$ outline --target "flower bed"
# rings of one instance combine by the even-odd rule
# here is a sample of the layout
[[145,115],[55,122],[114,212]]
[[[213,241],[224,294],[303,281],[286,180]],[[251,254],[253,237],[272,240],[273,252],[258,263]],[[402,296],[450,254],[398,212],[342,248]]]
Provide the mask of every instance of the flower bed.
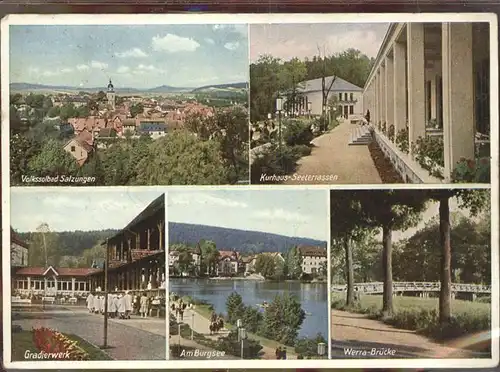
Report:
[[462,183],[489,183],[490,179],[491,165],[490,158],[483,157],[475,160],[462,158],[457,164],[453,172],[452,177],[453,182]]
[[37,349],[41,352],[51,354],[53,360],[89,360],[90,358],[87,352],[77,345],[79,343],[70,339],[61,333],[52,329],[41,327],[39,328],[33,329],[33,341]]

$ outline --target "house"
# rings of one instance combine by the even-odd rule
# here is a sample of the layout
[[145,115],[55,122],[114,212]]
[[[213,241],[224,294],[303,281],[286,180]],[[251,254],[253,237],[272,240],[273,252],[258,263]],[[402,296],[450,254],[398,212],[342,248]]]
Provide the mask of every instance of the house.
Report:
[[[327,89],[331,86],[328,96],[327,103],[334,99],[336,103],[336,115],[341,116],[347,119],[353,115],[363,115],[363,104],[362,100],[363,94],[363,88],[357,86],[337,76],[329,76],[325,78],[325,85]],[[298,102],[289,111],[296,114],[308,114],[318,116],[322,114],[323,110],[323,99],[322,78],[305,81],[299,84],[298,92],[301,94],[298,98]]]
[[327,261],[327,252],[326,248],[314,246],[305,246],[303,245],[298,247],[299,251],[302,261],[302,273],[311,275],[322,274],[323,268]]
[[135,134],[136,130],[136,121],[137,120],[128,118],[123,121],[123,134],[129,133],[133,135]]
[[94,149],[93,136],[88,130],[84,130],[75,137],[66,143],[64,150],[73,156],[77,161],[79,166],[82,166],[87,160],[93,151]]
[[[201,268],[201,263],[202,255],[200,246],[197,243],[196,247],[188,249],[188,251],[191,255],[192,259],[192,263],[195,271],[195,275],[199,275]],[[178,265],[179,257],[179,251],[174,250],[170,249],[169,252],[169,271],[171,275],[177,271],[176,269]],[[189,273],[182,273],[183,276]]]
[[[482,143],[481,136],[490,137],[490,81],[497,78],[490,75],[490,24],[486,21],[477,23],[465,22],[439,23],[391,23],[364,86],[363,99],[364,111],[370,110],[371,121],[375,126],[374,138],[406,182],[419,183],[442,183],[439,179],[433,177],[419,164],[413,150],[399,152],[394,140],[398,135],[407,137],[407,143],[416,143],[419,137],[425,140],[432,136],[441,138],[443,143],[442,156],[444,163],[442,174],[445,183],[450,182],[453,171],[461,158],[472,160]],[[393,133],[392,140],[384,132]]]
[[26,296],[33,295],[40,295],[56,297],[65,296],[85,296],[90,290],[89,281],[89,277],[92,273],[103,270],[90,268],[57,268],[50,266],[48,268],[40,267],[24,267],[18,268],[12,271],[12,292],[18,295]]
[[164,121],[156,121],[144,120],[140,120],[140,122],[138,130],[138,134],[143,135],[148,135],[155,139],[166,135],[166,125]]
[[24,267],[28,266],[28,251],[29,247],[25,242],[21,240],[15,231],[11,227],[10,231],[11,235],[10,241],[11,239],[11,266],[14,268],[20,267]]
[[239,254],[235,251],[228,251],[220,250],[219,253],[219,260],[217,266],[217,275],[222,276],[232,276],[238,274],[239,264]]

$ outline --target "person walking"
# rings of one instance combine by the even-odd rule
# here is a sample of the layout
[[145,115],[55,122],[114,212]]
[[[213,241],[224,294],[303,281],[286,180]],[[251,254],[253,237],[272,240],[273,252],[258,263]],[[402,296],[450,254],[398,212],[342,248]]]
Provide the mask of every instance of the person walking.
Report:
[[140,311],[142,319],[147,317],[148,307],[148,298],[144,292],[141,296],[140,301]]

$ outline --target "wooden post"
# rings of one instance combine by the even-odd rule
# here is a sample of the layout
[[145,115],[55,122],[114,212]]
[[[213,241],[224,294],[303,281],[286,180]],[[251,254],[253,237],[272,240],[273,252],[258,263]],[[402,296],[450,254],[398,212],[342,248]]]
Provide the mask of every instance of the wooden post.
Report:
[[104,317],[104,337],[103,348],[107,348],[108,332],[108,277],[109,255],[109,244],[107,240],[106,245],[106,252],[104,276],[104,285],[105,301],[104,312],[105,310]]

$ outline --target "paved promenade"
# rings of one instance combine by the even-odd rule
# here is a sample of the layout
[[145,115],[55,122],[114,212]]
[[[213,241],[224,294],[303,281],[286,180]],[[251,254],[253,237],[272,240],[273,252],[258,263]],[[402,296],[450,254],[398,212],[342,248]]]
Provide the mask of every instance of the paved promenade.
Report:
[[295,174],[299,176],[319,175],[330,176],[337,176],[337,181],[328,181],[323,182],[317,181],[304,182],[290,179],[286,184],[381,184],[382,181],[369,152],[368,146],[364,145],[349,146],[350,133],[355,126],[347,122],[343,122],[331,131],[314,139],[312,142],[315,146],[312,150],[311,155],[301,158],[298,162],[297,170]]

